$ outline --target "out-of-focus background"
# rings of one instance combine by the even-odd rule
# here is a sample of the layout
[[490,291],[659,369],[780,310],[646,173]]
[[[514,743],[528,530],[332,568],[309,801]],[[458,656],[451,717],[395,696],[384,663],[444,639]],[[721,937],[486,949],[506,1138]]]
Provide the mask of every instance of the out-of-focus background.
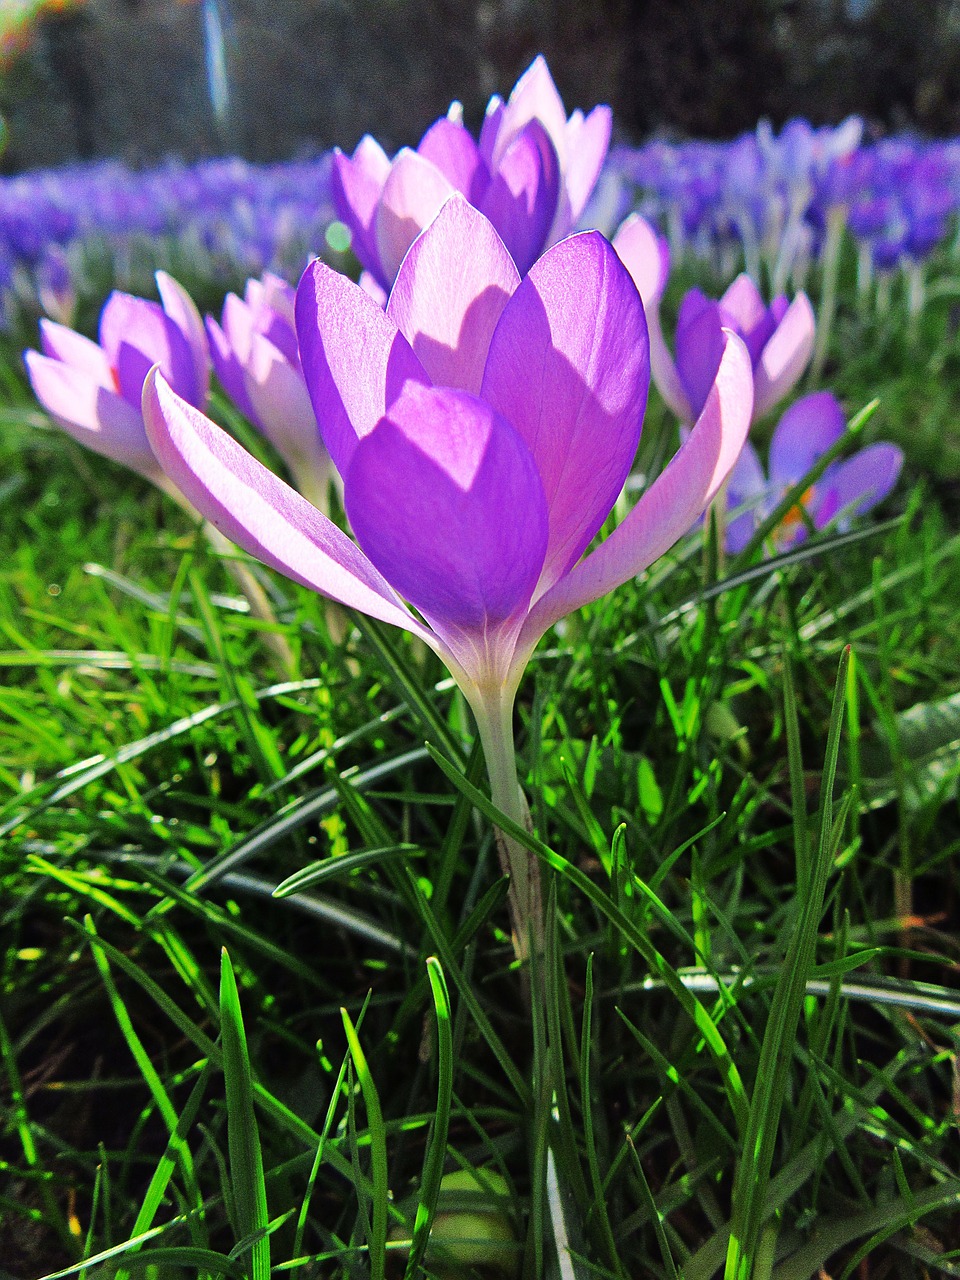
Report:
[[930,135],[960,134],[960,3],[956,0],[725,0],[486,0],[465,6],[457,0],[0,0],[0,108],[6,142],[0,166],[4,172],[110,156],[136,165],[175,156],[186,159],[229,153],[260,162],[310,155],[335,144],[350,148],[364,131],[374,132],[388,147],[412,142],[455,96],[463,100],[469,124],[478,122],[489,94],[508,89],[536,52],[545,52],[561,93],[569,106],[610,102],[622,141],[639,141],[656,131],[676,136],[731,137],[766,116],[775,126],[798,114],[818,125],[859,113],[872,133],[914,129]]

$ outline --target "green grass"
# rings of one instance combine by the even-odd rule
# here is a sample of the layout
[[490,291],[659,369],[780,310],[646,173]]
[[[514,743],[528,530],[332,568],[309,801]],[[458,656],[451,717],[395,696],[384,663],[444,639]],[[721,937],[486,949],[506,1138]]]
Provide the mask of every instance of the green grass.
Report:
[[[851,415],[879,396],[863,438],[897,438],[909,454],[895,498],[853,537],[775,561],[719,559],[696,533],[637,582],[571,618],[542,644],[521,687],[515,728],[534,833],[511,831],[540,860],[548,909],[546,953],[529,979],[515,969],[483,768],[468,710],[437,660],[413,641],[357,618],[344,641],[330,639],[321,601],[263,571],[298,670],[279,683],[257,622],[244,611],[229,575],[183,516],[141,482],[72,445],[32,406],[9,349],[0,380],[0,856],[3,968],[0,996],[0,1276],[170,1277],[539,1276],[767,1280],[960,1274],[956,1116],[960,691],[960,544],[952,485],[960,440],[948,264],[940,263],[943,286],[912,333],[901,317],[860,313],[847,280],[826,371]],[[668,417],[653,405],[644,448],[661,449]]]

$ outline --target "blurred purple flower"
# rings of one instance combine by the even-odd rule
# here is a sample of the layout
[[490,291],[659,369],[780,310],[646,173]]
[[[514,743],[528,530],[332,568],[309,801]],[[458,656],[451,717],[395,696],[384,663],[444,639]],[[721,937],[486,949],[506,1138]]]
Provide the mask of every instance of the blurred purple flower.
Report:
[[[523,280],[491,222],[458,195],[450,199],[405,256],[385,311],[346,277],[315,261],[306,271],[297,294],[297,328],[304,373],[327,448],[343,479],[345,506],[356,543],[152,373],[143,391],[147,429],[158,458],[175,484],[223,533],[269,565],[319,593],[417,635],[443,659],[478,717],[495,804],[521,820],[510,714],[519,680],[540,637],[555,621],[640,573],[683,534],[717,491],[745,440],[753,397],[749,358],[740,340],[728,334],[714,385],[687,442],[613,533],[581,561],[621,491],[637,450],[649,379],[646,325],[638,292],[609,243],[595,231],[573,236],[550,248]],[[518,848],[510,854],[515,915],[521,939],[533,914],[527,855]]]
[[169,492],[169,485],[152,452],[145,432],[141,405],[143,382],[152,365],[159,365],[169,383],[185,402],[201,410],[206,405],[209,386],[209,354],[202,320],[187,292],[170,276],[158,271],[156,277],[161,303],[118,292],[111,293],[101,313],[98,344],[71,329],[46,319],[40,321],[42,353],[28,349],[23,355],[36,398],[65,431],[87,447],[142,474]]
[[[783,415],[773,433],[769,454],[769,471],[765,474],[754,446],[747,442],[730,475],[726,502],[732,515],[726,528],[726,547],[732,554],[744,549],[758,526],[803,479],[817,460],[844,435],[846,424],[840,404],[830,392],[816,392],[798,399]],[[835,521],[845,530],[853,517],[868,512],[888,495],[898,479],[904,458],[900,449],[888,442],[873,443],[843,460],[830,464],[819,480],[806,491],[771,535],[778,550],[785,550],[807,538],[808,523],[818,530]]]
[[262,431],[283,460],[300,492],[325,511],[332,464],[320,435],[301,366],[295,326],[295,291],[287,282],[268,272],[260,280],[248,279],[243,299],[232,293],[225,298],[220,324],[208,315],[206,323],[214,369],[225,390],[241,413]]
[[491,221],[523,275],[546,247],[564,237],[576,223],[594,187],[608,149],[611,124],[610,107],[598,105],[586,117],[578,110],[568,118],[543,56],[538,56],[518,81],[506,103],[496,96],[490,100],[478,143],[463,125],[460,103],[427,129],[416,150],[402,149],[392,161],[374,139],[366,134],[350,158],[338,150],[334,153],[333,194],[340,218],[350,227],[355,255],[383,290],[389,291],[407,249],[452,193],[459,192]]

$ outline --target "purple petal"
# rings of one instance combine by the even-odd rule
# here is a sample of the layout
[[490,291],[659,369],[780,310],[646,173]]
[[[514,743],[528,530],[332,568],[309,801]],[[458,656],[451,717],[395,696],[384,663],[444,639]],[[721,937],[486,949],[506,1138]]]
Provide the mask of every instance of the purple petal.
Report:
[[525,274],[543,249],[556,212],[560,185],[560,168],[555,149],[543,126],[537,121],[531,121],[507,148],[500,160],[487,191],[479,207],[494,225],[514,260],[521,274]]
[[44,354],[53,359],[58,360],[91,377],[97,384],[116,391],[116,383],[106,355],[97,343],[67,327],[42,317],[40,323],[41,346]]
[[308,266],[299,285],[296,307],[297,332],[304,375],[322,437],[340,474],[344,476],[357,441],[372,430],[408,380],[429,385],[430,378],[395,324],[365,291],[318,260]]
[[331,193],[339,217],[351,230],[353,251],[362,265],[384,284],[376,235],[376,215],[382,191],[390,172],[391,162],[378,143],[370,135],[364,135],[350,158],[335,148],[331,173]]
[[202,393],[197,381],[193,356],[185,336],[157,303],[115,291],[105,305],[100,317],[100,343],[116,375],[120,393],[139,413],[144,380],[151,366],[158,363],[164,376],[183,398],[196,406]]
[[842,437],[846,429],[846,422],[841,406],[830,392],[817,392],[805,396],[795,402],[783,415],[773,433],[769,456],[769,471],[772,484],[777,488],[791,488],[802,479],[820,456]]
[[203,408],[209,399],[210,357],[203,319],[189,294],[172,276],[162,271],[157,271],[155,277],[162,304],[164,310],[183,335],[192,355],[197,392],[197,406]]
[[728,517],[724,534],[724,540],[727,551],[733,554],[739,553],[747,545],[757,525],[758,519],[764,515],[760,500],[770,490],[757,453],[748,439],[728,476],[726,488],[726,503],[728,512],[733,513],[746,504],[750,508]]
[[552,588],[534,608],[517,644],[519,648],[532,647],[547,628],[564,615],[604,595],[648,567],[687,531],[718,491],[744,445],[751,420],[752,398],[751,362],[745,347],[738,337],[727,330],[727,343],[714,387],[688,439],[630,513],[604,542]]
[[464,392],[408,384],[379,426],[358,445],[345,480],[345,506],[353,530],[370,559],[442,636],[450,630],[482,631],[525,610],[540,573],[546,545],[547,512],[534,461],[517,432],[485,403]]
[[563,177],[562,218],[560,209],[550,234],[552,241],[561,238],[577,223],[594,189],[608,151],[612,124],[612,112],[609,106],[596,106],[585,119],[580,111],[574,112],[566,125],[566,160]]
[[443,204],[454,192],[454,187],[432,162],[412,150],[403,149],[395,159],[383,190],[376,217],[376,239],[384,280],[389,283],[393,282],[405,254],[415,239],[436,215]]
[[417,152],[426,159],[432,162],[454,187],[472,203],[476,204],[483,194],[489,181],[489,170],[480,155],[477,144],[462,122],[443,116],[428,129],[417,148]]
[[62,429],[83,445],[155,481],[162,477],[146,437],[142,417],[126,400],[100,384],[85,372],[33,351],[27,351],[24,357],[29,378],[37,399]]
[[866,447],[830,469],[818,486],[817,505],[814,521],[818,528],[822,527],[840,513],[842,522],[850,517],[864,514],[882,501],[891,491],[898,480],[903,463],[903,453],[897,446],[883,442]]
[[726,344],[723,327],[721,309],[717,303],[707,302],[705,306],[694,311],[693,318],[678,327],[676,341],[676,367],[693,415],[699,415],[713,386]]
[[429,639],[429,633],[408,613],[391,588],[352,541],[314,507],[250,455],[225,432],[175,394],[161,377],[152,371],[144,387],[144,415],[148,437],[163,470],[200,513],[240,547],[288,577],[324,595]]
[[492,334],[507,301],[520,282],[516,266],[490,222],[460,196],[449,199],[429,227],[418,238],[403,261],[387,307],[387,315],[401,331],[434,384],[479,393]]
[[815,325],[813,309],[805,294],[801,293],[796,296],[764,348],[754,370],[755,384],[755,398],[754,415],[758,419],[787,394],[801,376],[813,352]]
[[649,364],[646,326],[641,301],[631,278],[609,243],[598,232],[585,232],[558,243],[538,261],[510,299],[494,333],[482,386],[482,397],[517,428],[536,460],[549,510],[550,536],[541,589],[548,587],[578,559],[607,516],[620,491],[635,456],[649,383]]
[[498,95],[493,95],[488,103],[480,133],[478,148],[481,156],[489,171],[493,166],[493,158],[499,134],[505,114],[505,105],[503,101]]
[[[210,351],[215,373],[224,390],[240,412],[256,425],[260,425],[247,392],[243,370],[235,350],[221,326],[209,315],[206,320]],[[224,310],[226,314],[226,300]]]

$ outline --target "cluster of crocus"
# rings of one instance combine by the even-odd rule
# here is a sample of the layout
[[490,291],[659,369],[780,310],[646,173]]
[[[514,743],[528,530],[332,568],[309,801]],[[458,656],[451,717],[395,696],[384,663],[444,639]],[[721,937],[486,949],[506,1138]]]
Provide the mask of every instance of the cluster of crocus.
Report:
[[478,142],[465,127],[459,103],[427,130],[415,151],[404,147],[391,162],[375,139],[365,135],[350,158],[338,150],[334,153],[333,194],[339,216],[351,230],[355,255],[386,297],[410,244],[456,191],[490,219],[521,273],[525,273],[545,248],[570,233],[588,201],[607,153],[612,119],[609,107],[597,106],[585,117],[577,110],[569,119],[544,58],[538,57],[521,77],[506,102],[495,95],[489,102]]
[[[694,288],[681,299],[675,338],[676,358],[671,356],[660,325],[660,306],[669,275],[670,259],[667,243],[644,218],[633,214],[619,229],[612,244],[631,273],[645,304],[650,336],[651,370],[657,387],[685,434],[709,391],[726,331],[740,335],[750,356],[754,385],[753,420],[759,419],[786,397],[806,369],[814,346],[815,320],[809,300],[800,292],[791,303],[781,295],[767,308],[753,280],[740,274],[716,303]],[[842,409],[833,394],[821,392],[802,397],[785,412],[772,436],[768,474],[764,473],[755,446],[747,441],[726,486],[725,546],[732,554],[744,549],[758,526],[802,480],[821,456],[842,438],[846,428]],[[891,492],[902,467],[903,453],[893,444],[879,442],[829,466],[818,482],[803,494],[769,541],[779,551],[805,538],[809,528],[822,529],[832,523],[844,528],[851,517],[867,512]]]
[[[583,557],[620,493],[637,450],[649,379],[646,324],[640,294],[613,248],[598,232],[576,234],[551,247],[523,278],[492,224],[459,195],[446,202],[403,259],[385,310],[358,286],[317,261],[308,268],[297,292],[296,319],[301,364],[326,447],[343,481],[345,507],[356,543],[174,390],[160,371],[150,373],[143,393],[147,433],[162,467],[191,503],[236,543],[280,572],[334,600],[410,631],[436,651],[455,677],[478,719],[495,801],[509,816],[521,819],[510,714],[519,680],[539,639],[560,618],[638,574],[676,541],[715,495],[744,444],[752,407],[751,359],[739,337],[726,331],[712,387],[685,444],[620,525],[596,549]],[[526,853],[504,840],[518,937],[537,923],[535,886]]]

